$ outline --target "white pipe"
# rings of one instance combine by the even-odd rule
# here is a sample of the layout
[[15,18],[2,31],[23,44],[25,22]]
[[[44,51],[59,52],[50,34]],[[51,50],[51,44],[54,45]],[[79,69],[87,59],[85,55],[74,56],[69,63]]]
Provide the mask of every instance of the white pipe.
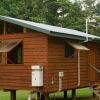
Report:
[[64,72],[59,72],[59,91],[63,90],[62,89],[62,79],[64,76]]
[[88,18],[86,18],[86,40],[83,42],[88,42]]
[[80,50],[78,50],[78,87],[80,84]]
[[62,89],[62,77],[59,77],[59,91],[63,90]]
[[88,19],[86,19],[86,32],[88,35]]

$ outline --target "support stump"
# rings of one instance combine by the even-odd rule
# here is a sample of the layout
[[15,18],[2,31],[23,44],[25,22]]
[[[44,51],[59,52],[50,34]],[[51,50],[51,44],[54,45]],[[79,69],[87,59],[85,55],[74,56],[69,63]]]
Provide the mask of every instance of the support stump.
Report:
[[16,100],[16,90],[12,90],[10,91],[11,95],[11,100]]

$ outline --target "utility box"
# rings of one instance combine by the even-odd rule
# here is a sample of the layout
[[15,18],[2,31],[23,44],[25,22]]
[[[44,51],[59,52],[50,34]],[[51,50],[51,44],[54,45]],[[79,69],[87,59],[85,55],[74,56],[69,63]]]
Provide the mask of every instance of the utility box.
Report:
[[40,87],[43,86],[43,66],[37,65],[33,65],[32,68],[32,86]]
[[64,72],[59,72],[59,77],[62,77],[60,78],[64,77]]

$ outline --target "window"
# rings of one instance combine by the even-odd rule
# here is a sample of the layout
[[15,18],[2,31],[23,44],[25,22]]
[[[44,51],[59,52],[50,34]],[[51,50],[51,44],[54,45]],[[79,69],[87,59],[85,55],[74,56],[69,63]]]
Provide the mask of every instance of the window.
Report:
[[70,58],[68,57],[73,57],[75,50],[73,47],[66,43],[65,44],[65,57]]
[[0,34],[3,34],[3,25],[4,25],[2,20],[1,22],[0,20]]
[[89,49],[81,44],[82,43],[73,42],[67,41],[67,43],[65,43],[65,57],[69,58],[67,57],[73,57],[73,56],[75,52],[75,50],[82,50],[89,51]]
[[[23,57],[22,53],[23,47],[23,43],[21,39],[17,39],[13,40],[0,40],[0,64],[5,64],[5,61],[7,61],[7,64],[22,64],[22,55]],[[4,54],[5,52],[6,56],[4,56]]]
[[10,51],[7,53],[7,64],[22,64],[23,63],[22,58],[23,54],[22,56],[23,44],[22,42],[20,43]]
[[18,64],[22,64],[22,46],[19,46],[17,49],[17,60]]

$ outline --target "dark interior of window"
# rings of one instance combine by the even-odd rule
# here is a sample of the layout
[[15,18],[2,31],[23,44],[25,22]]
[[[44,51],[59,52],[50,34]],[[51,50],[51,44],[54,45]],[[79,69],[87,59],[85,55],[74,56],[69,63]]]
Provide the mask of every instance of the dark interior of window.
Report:
[[38,32],[38,31],[31,29],[27,28],[27,32],[31,32],[29,33],[34,32]]
[[8,35],[10,33],[19,33],[23,32],[23,27],[20,26],[15,24],[9,23],[7,23],[7,31]]
[[7,54],[7,64],[22,64],[23,63],[22,58],[23,54],[22,56],[23,46],[22,42],[14,48],[9,52]]
[[74,53],[75,53],[75,49],[71,46],[69,44],[65,43],[65,57],[69,58],[72,57],[73,57]]
[[2,64],[2,53],[0,51],[0,64]]
[[0,21],[0,34],[3,34],[3,21]]

